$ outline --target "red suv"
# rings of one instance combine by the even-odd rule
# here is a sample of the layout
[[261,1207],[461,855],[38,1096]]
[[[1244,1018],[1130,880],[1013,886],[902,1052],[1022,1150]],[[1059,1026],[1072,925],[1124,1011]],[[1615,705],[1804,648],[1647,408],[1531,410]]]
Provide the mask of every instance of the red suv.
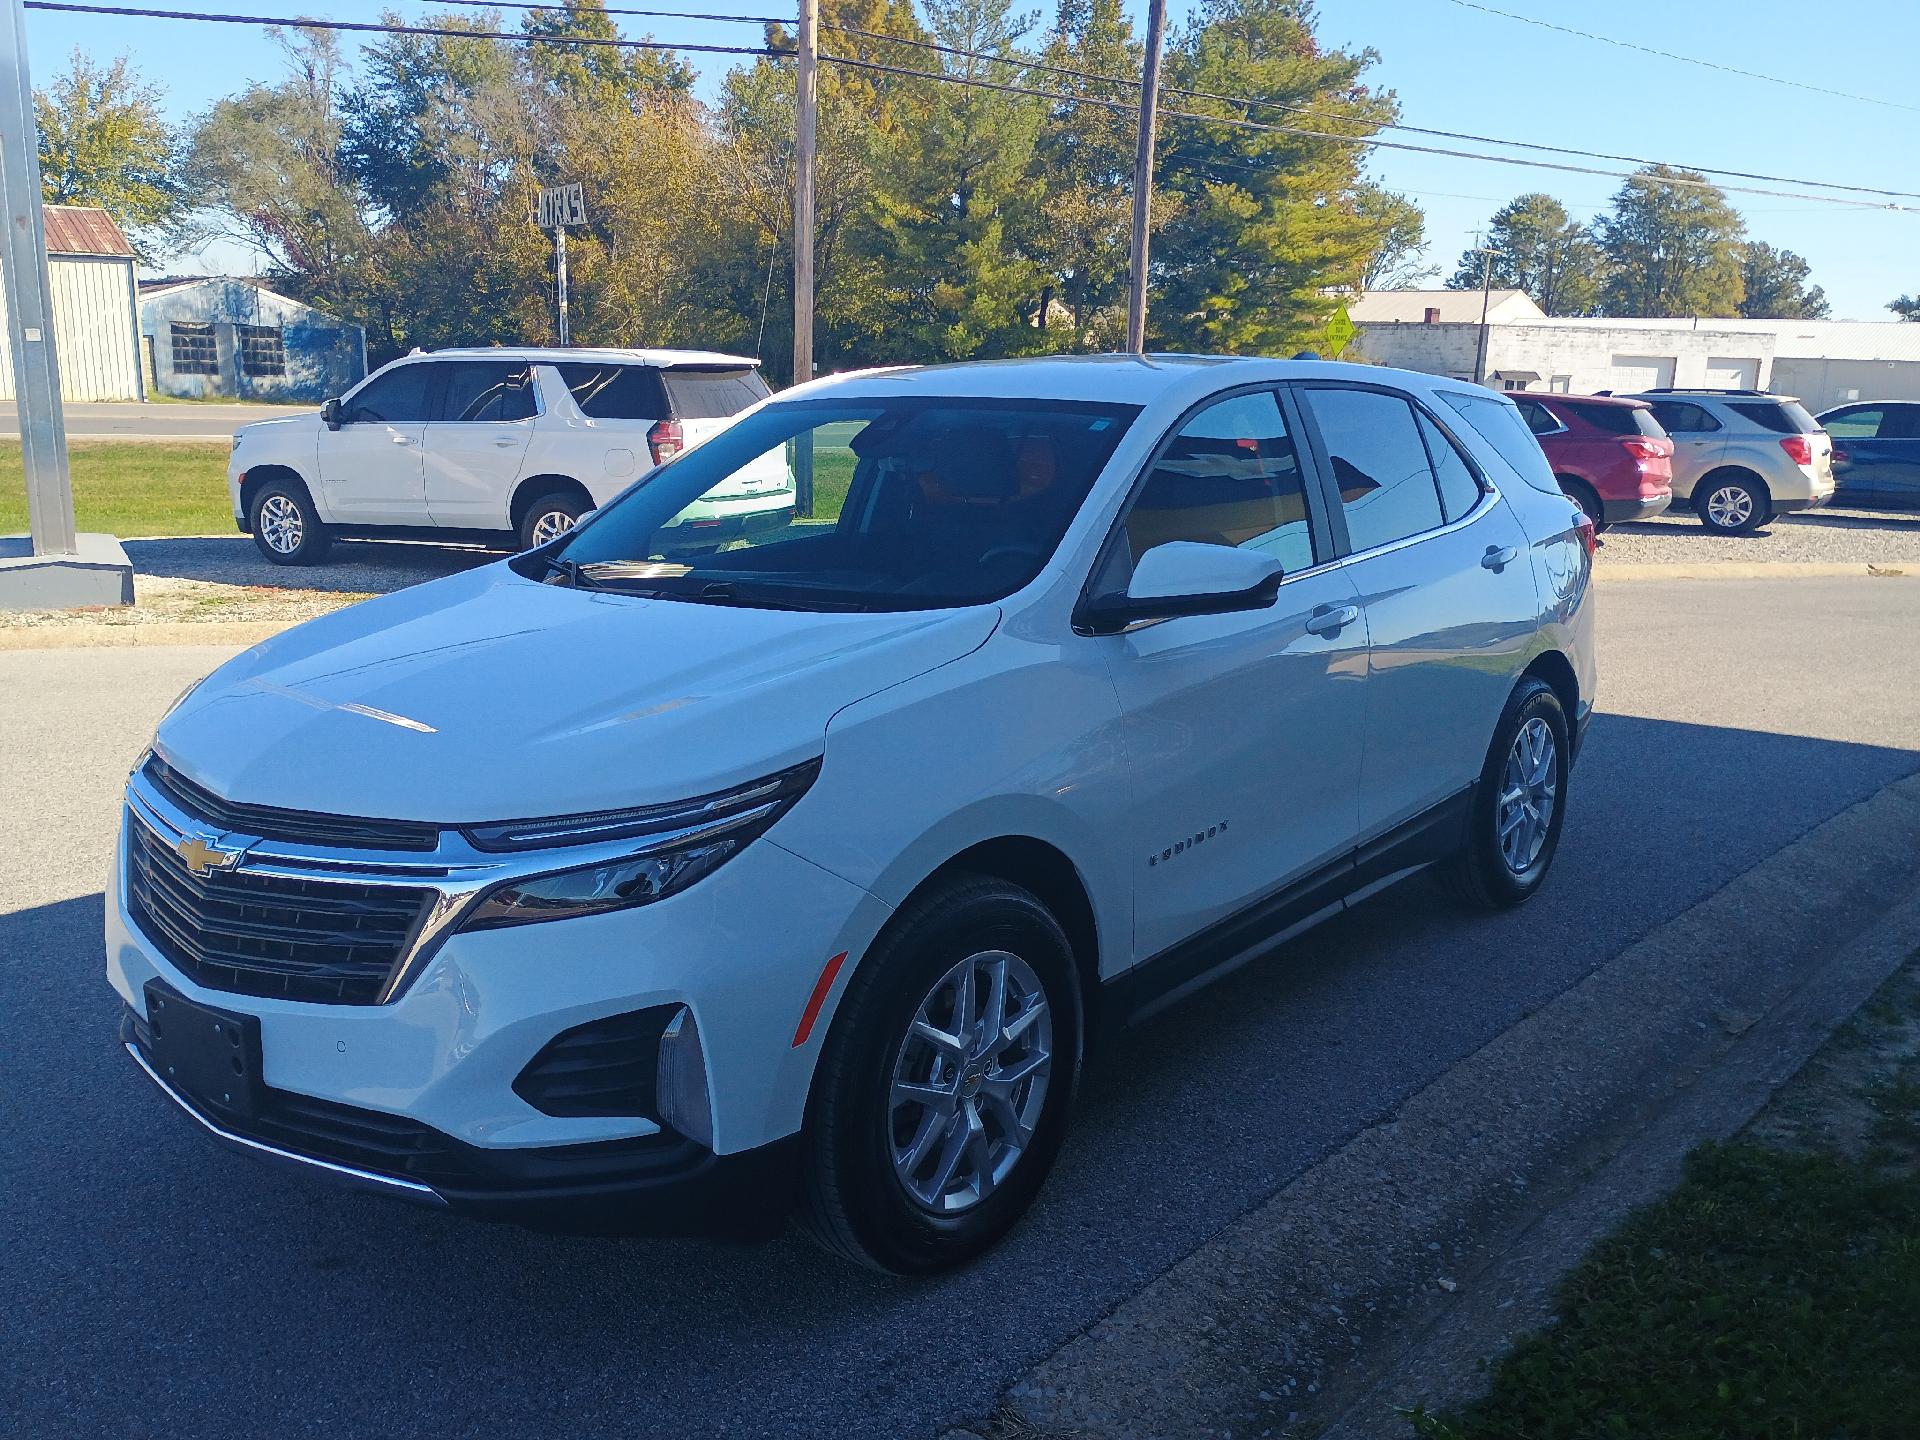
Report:
[[1512,396],[1530,429],[1539,440],[1563,492],[1578,503],[1600,529],[1609,523],[1650,518],[1666,510],[1671,502],[1673,443],[1646,402],[1612,397],[1525,393]]

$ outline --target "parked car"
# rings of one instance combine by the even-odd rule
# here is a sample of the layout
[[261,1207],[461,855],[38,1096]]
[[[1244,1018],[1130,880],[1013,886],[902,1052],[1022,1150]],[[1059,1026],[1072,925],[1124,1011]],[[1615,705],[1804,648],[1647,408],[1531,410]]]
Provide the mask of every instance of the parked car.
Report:
[[1673,442],[1665,435],[1647,402],[1615,397],[1520,393],[1513,396],[1521,416],[1540,442],[1562,491],[1578,503],[1599,529],[1616,522],[1651,518],[1665,511],[1671,502]]
[[1829,503],[1834,487],[1830,440],[1796,398],[1751,390],[1661,389],[1626,397],[1646,401],[1673,442],[1672,483],[1674,505],[1689,504],[1709,531],[1745,535],[1781,514],[1810,509]]
[[1878,401],[1848,404],[1822,413],[1817,420],[1833,441],[1832,459],[1835,482],[1834,503],[1872,508],[1920,509],[1920,402]]
[[[768,402],[537,550],[308,621],[227,663],[175,703],[131,777],[104,923],[125,1046],[157,1086],[217,1139],[350,1184],[485,1215],[650,1228],[762,1226],[791,1208],[836,1252],[891,1272],[932,1271],[975,1256],[1030,1206],[1060,1147],[1086,1044],[1107,1022],[1139,1020],[1397,879],[1440,863],[1460,896],[1493,908],[1526,902],[1546,880],[1565,821],[1569,774],[1595,693],[1591,523],[1564,497],[1509,399],[1456,381],[1335,363],[1110,356],[907,369],[815,382]],[[671,537],[684,518],[794,448],[811,463],[829,520],[681,562]]]
[[[511,533],[523,549],[551,540],[659,464],[710,437],[771,392],[750,358],[698,351],[488,348],[415,353],[383,367],[317,413],[250,423],[235,434],[227,481],[236,522],[276,564],[311,564],[323,559],[334,536],[414,535],[440,538]],[[784,526],[795,512],[794,479],[781,456],[769,455],[744,470],[681,520],[683,549],[697,554],[749,532]]]

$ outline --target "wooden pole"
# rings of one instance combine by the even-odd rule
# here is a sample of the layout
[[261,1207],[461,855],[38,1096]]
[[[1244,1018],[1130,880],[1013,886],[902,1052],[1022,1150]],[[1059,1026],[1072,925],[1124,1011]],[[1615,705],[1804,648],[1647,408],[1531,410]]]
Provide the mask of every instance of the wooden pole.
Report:
[[1146,43],[1134,180],[1128,327],[1128,349],[1135,353],[1144,353],[1149,251],[1149,227],[1157,113],[1157,92],[1163,45],[1165,13],[1164,0],[1149,0]]

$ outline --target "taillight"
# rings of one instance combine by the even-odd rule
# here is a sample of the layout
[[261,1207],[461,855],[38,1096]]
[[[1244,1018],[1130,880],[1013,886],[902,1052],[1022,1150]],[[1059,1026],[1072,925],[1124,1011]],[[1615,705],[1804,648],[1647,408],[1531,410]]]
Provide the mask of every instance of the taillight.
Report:
[[647,441],[654,464],[663,464],[679,455],[685,449],[683,429],[678,421],[669,419],[656,422],[648,431]]
[[1577,515],[1575,522],[1580,542],[1589,560],[1594,556],[1599,544],[1598,532],[1593,519],[1582,509]]
[[1849,464],[1851,458],[1849,452],[1842,447],[1835,445],[1831,452],[1831,461],[1837,466]]
[[1810,438],[1802,433],[1782,437],[1779,443],[1790,459],[1797,465],[1808,466],[1813,463],[1813,452]]
[[1671,458],[1674,449],[1671,440],[1640,436],[1622,437],[1622,443],[1628,452],[1637,459],[1662,459]]

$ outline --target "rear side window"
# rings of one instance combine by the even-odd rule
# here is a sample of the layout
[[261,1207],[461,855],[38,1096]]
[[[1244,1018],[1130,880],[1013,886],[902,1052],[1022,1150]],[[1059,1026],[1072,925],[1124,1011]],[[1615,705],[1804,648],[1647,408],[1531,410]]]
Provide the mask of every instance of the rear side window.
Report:
[[1228,397],[1197,413],[1173,438],[1146,481],[1125,522],[1129,551],[1134,562],[1153,547],[1175,540],[1262,550],[1278,559],[1285,573],[1312,567],[1314,556],[1298,451],[1272,391]]
[[1440,526],[1444,520],[1435,479],[1410,403],[1396,396],[1370,391],[1313,388],[1302,391],[1318,423],[1344,509],[1352,550],[1360,553]]
[[533,417],[536,409],[531,369],[524,363],[486,362],[459,362],[441,366],[449,375],[440,414],[445,422],[465,423],[518,421]]
[[1625,406],[1599,405],[1569,407],[1586,423],[1609,434],[1618,435],[1631,435],[1642,432],[1638,429],[1635,417],[1641,415],[1651,416],[1652,412]]
[[1477,504],[1481,493],[1477,478],[1450,438],[1424,414],[1417,414],[1417,422],[1430,458],[1440,493],[1445,520],[1450,523],[1461,518]]
[[566,363],[556,367],[582,414],[595,419],[656,421],[669,418],[670,412],[658,369],[646,366],[629,364]]
[[1701,433],[1718,431],[1723,428],[1719,420],[1701,406],[1685,402],[1669,401],[1653,402],[1651,409],[1656,419],[1669,434]]
[[1537,435],[1547,435],[1557,433],[1566,428],[1559,417],[1538,402],[1528,401],[1516,401],[1521,416],[1530,431]]
[[1487,442],[1507,465],[1532,488],[1557,496],[1562,493],[1538,441],[1527,429],[1513,405],[1490,394],[1443,390],[1438,392],[1439,398]]
[[675,367],[664,371],[664,380],[675,417],[682,419],[729,418],[765,398],[772,392],[753,367]]
[[1773,433],[1782,434],[1810,434],[1819,430],[1819,425],[1798,401],[1728,401],[1728,409]]

